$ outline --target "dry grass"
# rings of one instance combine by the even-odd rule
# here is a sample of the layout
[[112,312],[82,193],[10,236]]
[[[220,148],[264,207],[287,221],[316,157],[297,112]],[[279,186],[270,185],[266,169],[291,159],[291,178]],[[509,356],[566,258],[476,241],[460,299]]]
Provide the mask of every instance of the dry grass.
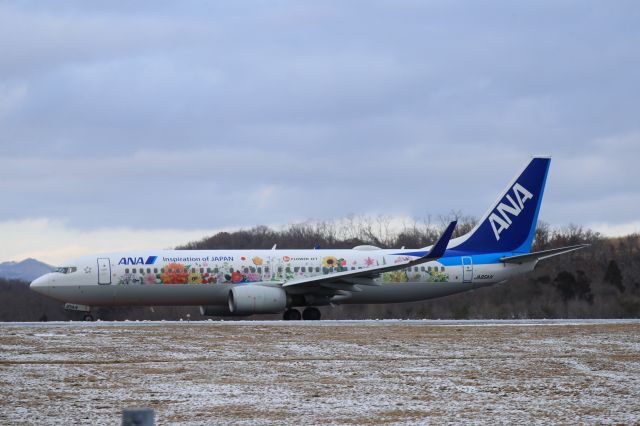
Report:
[[534,326],[440,326],[431,324],[363,323],[306,326],[220,323],[190,324],[55,326],[12,327],[0,336],[0,394],[3,400],[0,423],[39,423],[44,419],[58,423],[84,423],[83,413],[89,410],[93,423],[116,424],[121,409],[127,406],[148,406],[157,410],[157,423],[216,424],[275,424],[284,423],[365,424],[436,423],[444,422],[511,423],[632,423],[640,421],[637,402],[640,398],[640,324],[636,323]]

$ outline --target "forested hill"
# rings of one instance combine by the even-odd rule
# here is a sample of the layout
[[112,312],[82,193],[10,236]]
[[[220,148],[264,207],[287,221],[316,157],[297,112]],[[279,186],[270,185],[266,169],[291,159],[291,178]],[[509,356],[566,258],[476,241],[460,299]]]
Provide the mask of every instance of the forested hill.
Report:
[[[541,262],[534,271],[503,284],[434,300],[404,304],[342,306],[322,308],[324,319],[388,318],[479,319],[522,318],[640,318],[640,235],[635,235],[619,238],[603,238],[597,233],[574,226],[561,229],[552,229],[540,222],[536,235],[534,251],[582,243],[592,244],[587,248]],[[372,244],[382,247],[424,247],[434,242],[442,231],[443,225],[411,224],[399,232],[391,232],[388,222],[381,218],[364,220],[360,218],[338,222],[317,222],[293,225],[277,230],[262,226],[234,232],[223,232],[178,248],[187,249],[228,249],[271,248],[275,243],[280,248],[349,248],[361,244]],[[59,320],[76,318],[62,311],[61,304],[29,291],[27,282],[0,280],[0,321],[36,321],[40,319]],[[186,319],[188,313],[192,319],[200,319],[197,306],[173,308],[99,308],[96,315],[106,320],[131,319]],[[458,227],[458,233],[464,233],[473,227],[474,221],[462,218]],[[253,317],[279,319],[280,315]]]
[[[576,318],[615,318],[640,316],[640,235],[636,234],[620,238],[605,238],[591,230],[576,226],[554,229],[540,221],[536,233],[533,250],[542,250],[584,243],[591,244],[587,248],[540,262],[533,272],[513,279],[504,284],[428,301],[404,304],[345,306],[327,309],[323,313],[323,318]],[[311,222],[291,225],[280,230],[275,230],[264,226],[233,232],[222,232],[208,238],[179,247],[185,249],[270,248],[276,243],[278,248],[351,248],[360,244],[372,244],[384,248],[402,247],[417,248],[432,244],[439,237],[450,218],[443,218],[440,225],[411,223],[398,232],[392,232],[388,219],[383,218],[352,218],[338,222]],[[473,219],[458,216],[459,223],[455,236],[468,232],[475,224]]]

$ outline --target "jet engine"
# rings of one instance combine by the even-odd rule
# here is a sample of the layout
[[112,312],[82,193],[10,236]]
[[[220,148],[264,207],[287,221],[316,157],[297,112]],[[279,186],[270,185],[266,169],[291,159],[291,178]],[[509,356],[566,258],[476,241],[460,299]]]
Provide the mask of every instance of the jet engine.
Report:
[[228,302],[228,309],[232,315],[270,314],[283,312],[287,306],[287,294],[281,287],[271,287],[256,285],[243,285],[234,287],[229,291]]
[[229,311],[228,305],[210,305],[208,306],[200,306],[200,311],[201,315],[206,316],[230,316],[234,315]]

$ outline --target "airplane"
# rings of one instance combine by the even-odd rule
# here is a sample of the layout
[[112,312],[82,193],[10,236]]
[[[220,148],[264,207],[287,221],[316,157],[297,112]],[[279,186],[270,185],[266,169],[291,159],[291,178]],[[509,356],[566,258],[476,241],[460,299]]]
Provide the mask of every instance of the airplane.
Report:
[[84,319],[92,322],[91,306],[133,306],[188,305],[199,306],[202,316],[248,316],[256,314],[283,314],[283,320],[318,320],[322,317],[318,307],[353,304],[413,302],[445,296],[505,282],[511,277],[532,271],[538,262],[544,259],[583,248],[586,244],[576,245],[531,253],[537,220],[550,164],[551,157],[534,156],[508,185],[474,228],[463,236],[452,238],[456,225],[455,221],[450,223],[437,241],[431,246],[415,249],[383,249],[368,245],[357,246],[352,249],[307,249],[235,250],[163,250],[102,254],[75,259],[31,282],[30,289],[65,303],[66,309],[84,312]]

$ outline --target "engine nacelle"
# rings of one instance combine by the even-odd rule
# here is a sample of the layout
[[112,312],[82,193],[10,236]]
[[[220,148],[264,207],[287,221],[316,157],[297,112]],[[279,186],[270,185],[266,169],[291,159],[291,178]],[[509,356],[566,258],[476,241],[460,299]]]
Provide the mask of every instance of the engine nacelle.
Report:
[[207,306],[200,306],[200,311],[201,315],[206,316],[230,316],[233,314],[229,310],[228,305],[209,305]]
[[287,296],[285,291],[279,287],[271,287],[256,285],[243,285],[234,287],[229,291],[228,308],[232,315],[270,314],[283,312],[286,308],[287,304]]

